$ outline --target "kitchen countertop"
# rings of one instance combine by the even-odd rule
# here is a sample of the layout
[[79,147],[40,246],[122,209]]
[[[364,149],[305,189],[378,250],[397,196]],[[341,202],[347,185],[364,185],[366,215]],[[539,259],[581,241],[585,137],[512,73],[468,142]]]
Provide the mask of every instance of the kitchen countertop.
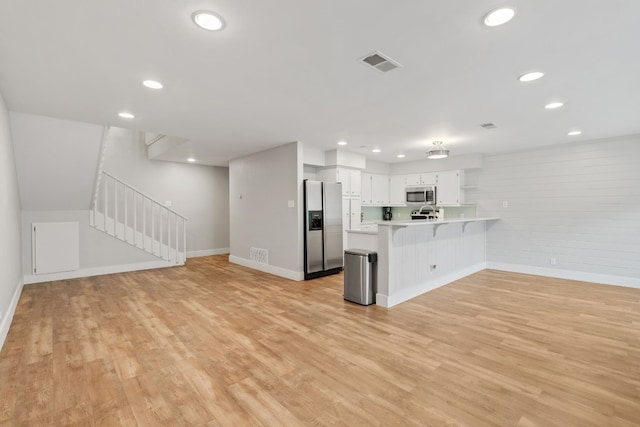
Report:
[[462,223],[498,220],[498,217],[488,217],[486,218],[476,218],[452,219],[440,221],[434,220],[400,220],[380,221],[376,221],[372,223],[364,224],[358,229],[353,229],[345,230],[349,233],[361,234],[378,235],[378,226],[405,227],[409,226],[432,225],[436,225],[454,223]]
[[378,226],[392,226],[403,227],[410,226],[429,225],[433,225],[455,223],[463,223],[470,222],[487,221],[498,220],[498,217],[488,217],[484,218],[476,218],[454,219],[446,219],[441,221],[435,220],[401,220],[381,221],[377,221]]
[[357,229],[352,229],[346,230],[347,233],[364,234],[377,235],[378,233],[377,227],[373,228],[372,226],[371,228]]

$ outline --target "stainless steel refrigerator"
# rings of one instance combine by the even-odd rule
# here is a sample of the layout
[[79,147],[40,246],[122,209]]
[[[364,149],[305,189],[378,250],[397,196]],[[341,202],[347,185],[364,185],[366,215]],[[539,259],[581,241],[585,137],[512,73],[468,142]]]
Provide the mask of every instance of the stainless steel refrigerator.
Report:
[[304,180],[304,230],[304,248],[305,280],[340,272],[343,267],[342,191],[340,183],[327,183],[319,181]]

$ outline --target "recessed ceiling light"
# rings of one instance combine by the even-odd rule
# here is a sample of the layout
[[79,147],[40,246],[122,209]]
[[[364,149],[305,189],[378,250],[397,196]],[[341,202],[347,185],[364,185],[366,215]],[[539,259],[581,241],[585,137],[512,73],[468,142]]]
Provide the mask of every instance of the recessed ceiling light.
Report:
[[576,130],[568,132],[568,136],[576,136],[582,134],[582,131],[578,130]]
[[545,73],[541,72],[539,72],[535,71],[537,72],[532,72],[521,75],[518,79],[521,82],[529,82],[537,80],[543,77]]
[[343,146],[348,144],[347,143],[346,141],[340,141],[336,144],[339,145]]
[[127,119],[133,119],[135,116],[133,114],[126,112],[120,112],[118,115],[119,117]]
[[201,10],[193,13],[192,18],[196,25],[206,30],[212,31],[216,31],[220,30],[224,27],[225,23],[223,19],[218,15],[212,12],[208,11]]
[[381,151],[381,149],[377,148],[372,149],[372,152],[375,153],[380,153]]
[[400,158],[404,158],[405,156],[405,154],[399,154],[395,157]]
[[194,158],[188,158],[187,161],[190,162],[194,162],[197,160]]
[[145,80],[144,82],[143,80],[143,85],[148,88],[155,89],[162,89],[163,87],[162,83],[152,80]]
[[564,104],[561,102],[553,102],[546,105],[545,104],[545,109],[556,109],[562,107]]
[[515,13],[514,9],[508,8],[500,8],[487,13],[484,17],[483,21],[485,25],[491,27],[498,26],[504,24],[509,21],[514,17]]

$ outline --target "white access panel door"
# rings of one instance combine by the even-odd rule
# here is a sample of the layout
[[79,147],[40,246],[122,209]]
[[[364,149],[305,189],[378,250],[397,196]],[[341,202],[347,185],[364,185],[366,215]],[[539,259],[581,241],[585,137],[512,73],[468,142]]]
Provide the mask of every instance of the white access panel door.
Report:
[[76,222],[62,222],[60,223],[32,223],[32,262],[33,274],[43,274],[79,270],[79,224]]

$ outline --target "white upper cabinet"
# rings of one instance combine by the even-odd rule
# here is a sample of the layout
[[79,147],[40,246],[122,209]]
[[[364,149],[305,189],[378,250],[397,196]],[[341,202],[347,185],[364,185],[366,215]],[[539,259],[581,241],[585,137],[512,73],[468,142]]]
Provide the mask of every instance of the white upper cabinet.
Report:
[[339,167],[335,168],[331,168],[322,170],[318,172],[318,179],[327,182],[338,182],[342,183],[342,195],[345,197],[359,196],[361,189],[361,172],[360,170]]
[[318,179],[329,182],[342,182],[342,193],[344,198],[357,198],[360,205],[365,206],[406,206],[405,195],[406,187],[417,186],[436,186],[436,206],[460,206],[464,204],[462,187],[464,180],[464,170],[456,170],[433,173],[426,173],[403,175],[395,175],[391,176],[378,174],[363,173],[359,170],[341,167],[323,169],[317,173]]
[[437,181],[437,174],[433,173],[423,173],[417,174],[404,175],[405,179],[405,185],[408,186],[436,185]]
[[425,174],[421,174],[421,185],[437,185],[438,183],[438,175],[434,173],[427,173]]
[[421,185],[421,175],[419,174],[412,174],[410,175],[404,175],[405,181],[405,185],[408,186],[417,186]]
[[376,205],[381,205],[385,206],[390,204],[390,185],[389,176],[385,175],[379,175],[375,174],[371,175],[372,181],[372,203]]
[[439,172],[437,175],[437,179],[436,206],[460,206],[461,202],[461,171],[455,170],[453,171]]
[[390,177],[390,204],[395,206],[396,205],[405,205],[405,195],[406,183],[404,175],[396,175]]
[[361,199],[363,205],[386,206],[390,204],[390,180],[389,176],[385,175],[362,173],[362,178]]
[[359,170],[355,170],[351,169],[350,171],[349,169],[350,181],[350,186],[351,196],[356,196],[360,195],[361,187],[361,171]]
[[337,168],[337,182],[340,182],[344,185],[342,186],[343,196],[359,196],[361,189],[361,171],[352,169],[341,168]]
[[372,190],[372,175],[367,173],[361,173],[361,199],[362,205],[369,205],[373,203]]

